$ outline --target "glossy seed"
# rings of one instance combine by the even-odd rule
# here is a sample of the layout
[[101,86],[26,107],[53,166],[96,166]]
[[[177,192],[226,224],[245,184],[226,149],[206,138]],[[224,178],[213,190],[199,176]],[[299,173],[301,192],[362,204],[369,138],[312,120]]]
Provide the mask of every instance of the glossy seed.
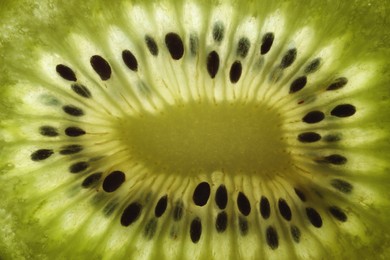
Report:
[[209,74],[211,78],[215,78],[216,75],[218,71],[220,62],[218,53],[215,51],[211,51],[213,52],[210,52],[207,58],[207,69]]
[[145,37],[145,41],[148,49],[150,53],[154,56],[157,56],[159,52],[158,47],[154,39],[150,36],[146,35]]
[[183,211],[184,205],[182,201],[177,201],[174,207],[173,212],[173,217],[174,221],[180,221],[183,215]]
[[283,69],[287,68],[292,65],[296,58],[297,54],[297,50],[294,48],[289,50],[288,50],[283,57],[281,62],[280,67]]
[[158,218],[162,216],[166,210],[167,208],[167,195],[164,195],[164,196],[160,198],[156,205],[155,210],[155,216]]
[[348,182],[344,180],[338,179],[334,179],[331,181],[331,185],[335,188],[341,192],[348,194],[352,192],[353,188],[353,186]]
[[270,216],[271,210],[269,201],[266,197],[262,196],[260,202],[260,212],[261,214],[264,219],[268,219]]
[[217,205],[220,209],[225,209],[227,205],[228,197],[226,187],[224,185],[220,185],[217,190],[216,192],[215,201]]
[[74,144],[73,145],[69,145],[65,146],[62,147],[59,153],[62,155],[68,155],[75,154],[83,150],[83,146]]
[[319,68],[321,64],[321,59],[319,58],[317,58],[313,60],[305,67],[304,71],[307,75],[308,74],[316,72]]
[[105,178],[102,186],[104,191],[110,193],[115,191],[124,183],[126,178],[125,174],[121,171],[114,171],[105,177]]
[[131,70],[136,72],[137,70],[138,72],[138,62],[136,58],[132,52],[128,50],[124,50],[123,52],[122,50],[122,59],[126,66]]
[[267,54],[270,50],[274,41],[274,34],[269,32],[264,35],[262,39],[261,49],[260,51],[261,55],[263,55]]
[[245,58],[247,55],[249,51],[251,44],[248,38],[247,37],[243,37],[239,40],[237,48],[237,56],[242,57],[240,58]]
[[83,110],[75,106],[71,105],[66,105],[62,107],[63,111],[69,115],[77,117],[83,116],[84,114]]
[[291,209],[290,208],[286,201],[283,199],[279,199],[278,204],[278,206],[280,213],[285,220],[290,221],[292,217]]
[[206,182],[202,182],[198,184],[194,191],[193,196],[193,200],[196,206],[205,206],[210,196],[210,190],[211,192],[210,185]]
[[244,216],[248,216],[250,214],[251,210],[251,206],[249,201],[245,194],[241,192],[240,191],[237,197],[237,204],[240,211]]
[[78,162],[73,164],[69,167],[69,171],[72,173],[79,173],[86,170],[89,166],[88,162],[82,161],[80,162]]
[[302,76],[297,78],[291,83],[290,88],[289,94],[295,93],[299,91],[305,87],[307,82],[307,78],[306,76]]
[[39,132],[42,136],[53,137],[57,136],[59,135],[57,129],[51,126],[42,126],[39,128]]
[[86,98],[90,98],[92,97],[91,93],[86,86],[85,86],[81,84],[72,84],[71,87],[74,92],[80,96]]
[[230,71],[230,80],[233,84],[238,82],[241,76],[242,72],[242,66],[240,61],[235,61],[232,65]]
[[171,56],[174,60],[178,60],[182,58],[184,54],[184,48],[183,43],[179,35],[175,33],[168,33],[165,37],[165,43],[171,55]]
[[103,81],[110,79],[112,71],[111,72],[111,68],[108,62],[102,57],[98,55],[95,55],[91,57],[90,62],[91,65],[94,70],[99,76]]
[[193,243],[197,243],[200,239],[202,232],[202,227],[201,220],[198,218],[196,218],[192,220],[190,228],[190,236]]
[[306,123],[311,124],[317,123],[322,121],[325,117],[324,113],[320,111],[312,111],[308,113],[303,117],[302,121]]
[[320,215],[315,209],[308,207],[310,208],[306,208],[306,214],[309,219],[309,220],[314,227],[319,228],[321,227],[323,223]]
[[50,149],[39,149],[32,153],[30,157],[32,161],[41,161],[46,159],[50,157],[50,156],[54,154],[54,151]]
[[129,205],[129,206],[126,207],[121,216],[121,225],[126,227],[130,225],[136,221],[139,217],[141,213],[142,209],[142,205],[136,202],[134,202]]
[[333,217],[342,222],[346,222],[347,220],[347,216],[343,211],[343,210],[336,206],[332,206],[328,208],[330,209],[329,210]]
[[298,227],[294,225],[292,225],[290,229],[291,235],[293,239],[296,243],[299,243],[300,241],[301,233]]
[[319,141],[321,138],[321,137],[318,133],[312,132],[306,132],[298,135],[298,140],[303,143],[311,143]]
[[65,65],[61,64],[60,64],[56,66],[56,72],[64,79],[70,81],[77,81],[77,79],[75,74],[73,70],[69,67]]
[[322,159],[318,160],[318,162],[325,163],[327,163],[335,165],[343,165],[347,163],[347,158],[341,155],[337,154],[333,154],[328,156],[327,156]]
[[218,21],[214,25],[212,34],[213,38],[216,42],[220,42],[222,41],[224,37],[225,29],[223,23]]
[[341,77],[334,80],[334,82],[329,85],[326,90],[330,91],[335,90],[341,89],[342,88],[348,83],[348,79],[344,77]]
[[305,202],[306,201],[306,197],[304,193],[300,190],[296,188],[294,188],[294,190],[296,194],[302,202]]
[[243,236],[247,235],[247,234],[249,230],[249,226],[248,222],[244,217],[240,216],[239,216],[238,220],[239,230],[240,230],[240,234]]
[[215,224],[217,232],[220,233],[224,232],[227,229],[228,219],[227,213],[225,211],[221,211],[223,212],[218,213]]
[[274,250],[278,248],[279,243],[278,242],[278,235],[275,229],[271,226],[269,226],[266,230],[266,239],[267,243],[270,247],[270,248]]
[[156,232],[157,228],[157,219],[153,218],[149,220],[145,226],[144,233],[145,238],[149,240],[152,239]]
[[95,186],[100,179],[101,179],[103,173],[99,172],[97,173],[92,174],[84,179],[82,183],[82,187],[85,188],[89,188]]
[[337,105],[331,112],[331,115],[334,116],[343,118],[344,117],[349,117],[355,114],[356,113],[356,109],[355,106],[348,104]]
[[74,137],[82,136],[83,135],[87,133],[82,129],[78,127],[68,127],[65,129],[65,133],[67,136]]

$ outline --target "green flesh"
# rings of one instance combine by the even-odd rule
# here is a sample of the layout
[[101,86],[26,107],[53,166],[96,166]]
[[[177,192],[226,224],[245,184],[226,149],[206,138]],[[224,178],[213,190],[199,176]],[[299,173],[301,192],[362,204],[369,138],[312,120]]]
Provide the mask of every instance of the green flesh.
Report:
[[[388,1],[251,1],[168,1],[94,1],[90,3],[51,1],[2,1],[0,5],[0,125],[0,189],[3,195],[0,204],[0,259],[356,259],[388,259],[390,255],[389,219],[390,209],[389,175],[390,165],[389,75],[390,60]],[[58,64],[66,65],[75,72],[77,83],[86,86],[92,96],[86,97],[72,90],[73,81],[64,79],[55,69]],[[166,34],[178,33],[184,45],[184,56],[174,60],[165,43]],[[90,58],[95,55],[103,57],[112,69],[108,80],[91,67]],[[195,204],[194,193],[201,182],[208,182],[211,192],[204,205]],[[125,181],[111,192],[104,186],[110,173],[122,171]],[[218,53],[221,62],[214,78],[207,69],[207,57],[213,50]],[[137,72],[130,70],[123,61],[122,50],[130,50],[138,60]],[[231,65],[239,60],[243,71],[237,83],[229,81]],[[228,198],[226,208],[221,209],[216,198],[220,184],[226,187]],[[270,32],[276,37],[267,54],[260,53],[264,35]],[[312,111],[321,111],[325,117],[320,123],[306,123],[304,117]],[[102,175],[101,180],[87,189],[81,185],[91,174]],[[306,75],[307,85],[291,94],[291,83]],[[227,216],[227,229],[218,233],[217,218],[223,211]],[[156,40],[158,54],[153,56],[145,41],[145,35]],[[349,83],[337,90],[325,90],[339,78],[346,78]],[[343,116],[334,108],[345,104],[353,106],[356,111]],[[236,48],[244,36],[250,42],[247,56]],[[167,209],[157,218],[155,207],[167,195]],[[68,104],[82,109],[83,115],[75,116],[63,111]],[[76,137],[66,134],[70,127],[80,127],[86,134]],[[266,219],[261,201],[265,197],[269,200],[271,213]],[[317,70],[309,72],[306,66],[319,57],[320,64]],[[130,225],[128,211],[135,212],[140,204],[140,215]],[[296,48],[296,59],[289,63],[285,53]],[[195,35],[197,40],[196,55],[190,49]],[[51,134],[42,135],[42,127],[53,127]],[[81,147],[80,151],[69,154],[70,145]],[[250,202],[250,213],[245,205],[242,193]],[[196,220],[200,220],[201,232],[196,232]],[[277,244],[270,228],[278,234]],[[291,211],[283,210],[285,200]]]

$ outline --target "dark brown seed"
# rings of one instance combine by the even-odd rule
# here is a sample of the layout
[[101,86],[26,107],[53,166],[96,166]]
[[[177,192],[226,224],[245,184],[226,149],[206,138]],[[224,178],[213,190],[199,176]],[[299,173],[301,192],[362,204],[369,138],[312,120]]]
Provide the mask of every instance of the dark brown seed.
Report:
[[139,217],[141,213],[142,209],[142,205],[136,202],[134,202],[129,205],[129,206],[126,207],[121,216],[121,225],[126,227],[130,225],[136,221]]
[[50,137],[54,137],[59,135],[57,129],[53,127],[49,126],[41,126],[39,129],[40,134],[44,136]]
[[192,220],[190,228],[190,236],[193,243],[197,243],[200,239],[202,232],[202,227],[201,220],[198,218],[196,218]]
[[126,178],[125,174],[121,171],[114,171],[105,177],[105,178],[102,186],[104,191],[110,193],[115,191],[124,183]]
[[210,196],[210,185],[206,182],[202,182],[198,184],[194,191],[193,196],[193,200],[196,206],[205,206]]
[[304,193],[300,190],[296,188],[294,188],[294,190],[296,194],[300,199],[300,200],[304,202],[306,201],[306,197]]
[[333,217],[342,222],[346,222],[347,220],[347,216],[343,211],[343,210],[336,206],[333,206],[329,207],[329,209],[330,213],[334,216]]
[[283,199],[279,199],[278,204],[279,210],[282,217],[288,221],[290,221],[292,217],[291,209],[290,208],[286,201]]
[[227,212],[221,211],[223,212],[218,213],[215,224],[217,232],[220,233],[224,232],[226,230],[228,222],[228,217],[226,213]]
[[56,71],[62,78],[67,80],[70,81],[77,81],[76,75],[75,74],[73,70],[69,67],[65,65],[61,64],[60,64],[56,66]]
[[324,113],[320,111],[312,111],[308,113],[303,117],[302,121],[306,123],[311,124],[317,123],[322,121],[325,117]]
[[81,84],[72,84],[71,87],[74,92],[80,96],[86,98],[91,98],[92,96],[90,92],[87,87]]
[[266,239],[267,243],[270,247],[270,248],[274,250],[278,248],[278,235],[274,227],[270,226],[266,229]]
[[249,201],[245,194],[241,192],[240,191],[237,197],[237,204],[240,211],[244,216],[248,216],[250,214],[251,210],[251,206]]
[[302,76],[297,78],[291,83],[290,88],[289,94],[295,93],[299,91],[305,87],[307,82],[307,78],[306,76]]
[[158,47],[154,39],[150,36],[146,35],[145,37],[145,41],[148,49],[153,56],[158,56],[159,51],[158,48]]
[[184,54],[184,48],[183,43],[179,35],[175,33],[168,33],[165,37],[165,43],[171,55],[171,56],[174,60],[178,60],[182,58]]
[[157,217],[161,217],[164,213],[167,207],[167,195],[164,195],[164,196],[160,198],[156,205],[155,210],[155,216]]
[[224,185],[220,185],[217,190],[216,193],[215,199],[217,206],[221,209],[225,209],[227,205],[228,197],[226,187]]
[[218,53],[215,51],[211,51],[213,52],[210,52],[207,58],[207,69],[209,74],[211,78],[215,78],[216,75],[219,69],[219,66],[220,62]]
[[92,174],[91,175],[84,179],[84,181],[82,183],[82,187],[85,188],[89,188],[95,186],[97,183],[101,178],[102,177],[102,173],[100,172]]
[[66,105],[62,107],[63,111],[69,115],[77,117],[83,116],[84,114],[83,110],[75,106],[71,105]]
[[111,68],[108,62],[102,57],[98,55],[95,55],[91,57],[90,62],[91,65],[94,70],[99,76],[103,81],[110,79],[112,71],[111,72]]
[[356,109],[355,106],[348,104],[337,105],[331,112],[331,115],[334,116],[343,118],[344,117],[349,117],[355,114],[356,113]]
[[82,161],[80,162],[79,162],[72,164],[69,168],[70,173],[79,173],[87,169],[89,166],[88,162]]
[[274,41],[274,34],[269,32],[270,33],[267,33],[263,36],[262,41],[261,49],[260,51],[261,55],[264,55],[269,52],[271,48]]
[[55,153],[54,152],[54,151],[50,149],[40,149],[32,153],[30,157],[32,161],[40,161],[44,160],[48,158]]
[[297,50],[294,48],[287,51],[282,59],[280,66],[283,69],[287,68],[292,65],[296,58],[297,54]]
[[83,135],[87,133],[82,129],[78,127],[68,127],[65,129],[65,133],[67,136],[74,137],[82,136]]
[[124,50],[122,53],[122,59],[127,67],[131,70],[136,72],[137,70],[138,72],[138,63],[136,58],[132,52],[128,50]]
[[235,61],[232,65],[230,71],[230,82],[234,84],[238,82],[241,76],[242,72],[242,66],[240,61]]
[[319,141],[321,138],[322,137],[318,134],[314,132],[306,132],[298,135],[298,140],[303,143],[311,143]]
[[348,83],[348,79],[344,77],[341,77],[334,80],[334,82],[328,86],[326,90],[330,91],[335,90],[337,90],[343,87]]
[[271,210],[269,200],[264,196],[262,196],[260,202],[260,212],[262,216],[264,219],[268,219],[270,216]]
[[306,209],[306,214],[309,219],[309,220],[314,227],[319,228],[321,227],[323,223],[320,214],[314,209],[309,207],[307,208]]
[[321,59],[319,58],[317,58],[313,60],[305,67],[304,71],[307,75],[308,74],[312,73],[318,70],[321,64]]

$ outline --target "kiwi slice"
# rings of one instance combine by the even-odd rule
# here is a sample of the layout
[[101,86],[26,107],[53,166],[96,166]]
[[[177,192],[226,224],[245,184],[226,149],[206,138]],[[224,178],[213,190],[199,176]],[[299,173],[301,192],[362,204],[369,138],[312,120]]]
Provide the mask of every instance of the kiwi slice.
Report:
[[12,1],[0,3],[0,80],[0,188],[2,196],[0,203],[0,259],[354,259],[389,259],[390,160],[389,123],[390,88],[389,1],[263,1],[203,1],[199,0],[131,1]]

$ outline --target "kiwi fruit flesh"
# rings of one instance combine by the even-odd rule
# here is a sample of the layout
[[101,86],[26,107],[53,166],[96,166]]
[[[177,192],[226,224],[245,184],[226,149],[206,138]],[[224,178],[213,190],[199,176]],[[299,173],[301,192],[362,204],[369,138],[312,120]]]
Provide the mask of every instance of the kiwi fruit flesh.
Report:
[[0,179],[1,200],[0,205],[0,259],[352,259],[388,259],[390,242],[389,214],[390,126],[389,118],[390,92],[389,1],[232,1],[174,0],[148,1],[21,1],[1,1],[0,50]]

